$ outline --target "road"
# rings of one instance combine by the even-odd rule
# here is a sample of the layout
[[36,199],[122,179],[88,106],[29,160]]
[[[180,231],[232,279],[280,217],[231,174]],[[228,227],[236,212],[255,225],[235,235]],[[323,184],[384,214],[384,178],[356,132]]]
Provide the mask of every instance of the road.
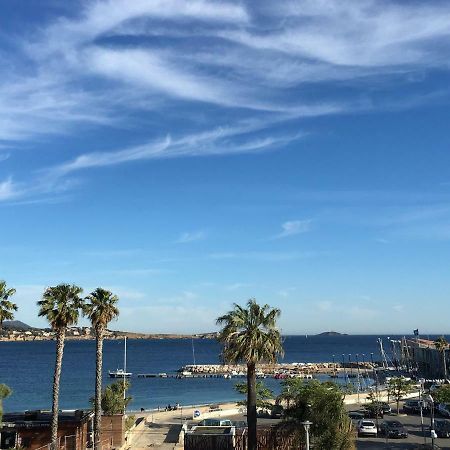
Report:
[[[385,415],[384,420],[397,420],[404,424],[408,431],[409,435],[407,439],[389,439],[387,442],[385,438],[379,437],[375,438],[369,437],[361,437],[357,439],[357,450],[381,450],[386,449],[399,450],[408,449],[410,450],[416,448],[418,444],[424,444],[424,439],[421,426],[420,415],[403,415],[395,416]],[[438,445],[441,449],[450,450],[450,439],[435,439],[435,444]],[[429,432],[430,418],[429,416],[424,416],[424,423]],[[426,440],[429,445],[431,442],[431,438],[428,436]],[[379,419],[380,424],[383,419]]]

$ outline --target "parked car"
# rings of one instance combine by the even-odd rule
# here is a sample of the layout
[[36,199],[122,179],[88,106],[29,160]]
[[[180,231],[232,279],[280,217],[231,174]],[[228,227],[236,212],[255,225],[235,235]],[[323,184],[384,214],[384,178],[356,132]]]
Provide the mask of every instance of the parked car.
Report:
[[206,418],[208,419],[204,419],[197,424],[200,426],[232,426],[232,421],[228,419],[227,419],[226,419]]
[[271,418],[275,418],[278,419],[283,417],[284,413],[284,409],[282,405],[273,405],[271,409]]
[[446,420],[435,420],[434,427],[434,429],[438,438],[450,438],[450,422]]
[[382,408],[381,404],[379,404],[374,403],[366,406],[365,405],[364,413],[366,418],[383,418],[384,416],[383,408]]
[[391,438],[408,438],[408,433],[406,429],[403,424],[395,420],[390,421],[384,421],[380,426],[380,434],[386,437]]
[[450,404],[446,403],[440,403],[436,405],[436,410],[441,416],[449,418],[450,416]]
[[247,428],[248,425],[246,421],[232,421],[232,426],[234,426],[236,428]]
[[269,418],[271,417],[271,413],[270,409],[266,408],[258,408],[257,411],[257,417],[260,418]]
[[418,399],[409,399],[404,402],[403,406],[403,410],[405,413],[412,414],[420,414],[421,404],[422,406],[422,412],[426,414],[429,410],[429,406],[427,402],[422,401]]
[[391,406],[386,402],[377,402],[381,408],[384,414],[390,414],[392,411]]
[[417,446],[412,450],[442,450],[440,446],[429,444],[422,444]]
[[356,425],[362,420],[365,418],[365,414],[363,412],[359,411],[349,411],[348,414],[349,418],[351,419],[353,424]]
[[358,436],[362,436],[366,435],[371,436],[376,436],[378,432],[377,427],[374,421],[365,419],[358,421],[357,433],[358,431]]

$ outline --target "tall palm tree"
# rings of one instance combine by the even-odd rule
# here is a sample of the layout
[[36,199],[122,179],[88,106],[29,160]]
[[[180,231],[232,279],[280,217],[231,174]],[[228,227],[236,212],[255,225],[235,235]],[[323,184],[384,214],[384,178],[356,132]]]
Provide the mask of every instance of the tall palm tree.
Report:
[[76,324],[78,321],[83,302],[80,296],[83,292],[82,288],[75,285],[65,284],[60,284],[56,286],[47,288],[43,294],[42,300],[38,301],[39,313],[39,317],[45,317],[56,334],[56,357],[53,382],[52,411],[51,442],[53,450],[58,447],[58,422],[59,400],[59,388],[65,337],[67,327]]
[[0,330],[2,329],[4,320],[14,320],[14,311],[17,311],[18,309],[17,305],[8,299],[15,294],[16,290],[13,288],[8,288],[4,280],[0,280]]
[[94,441],[94,450],[100,449],[101,413],[102,389],[102,358],[104,333],[109,322],[118,317],[119,311],[117,307],[118,297],[106,289],[98,288],[85,298],[90,303],[86,303],[84,307],[84,313],[90,320],[95,330],[96,336],[96,373],[95,396]]
[[444,336],[442,336],[437,339],[434,342],[435,347],[438,352],[441,353],[443,366],[444,379],[447,379],[447,375],[446,354],[446,350],[448,349],[449,345]]
[[280,314],[280,310],[266,305],[260,306],[255,299],[250,299],[245,308],[235,303],[232,310],[217,319],[217,324],[223,326],[218,336],[218,340],[223,344],[222,354],[225,361],[233,363],[243,362],[247,364],[247,407],[248,437],[248,450],[256,450],[257,440],[256,380],[256,365],[262,362],[275,363],[278,355],[283,355],[282,341],[280,333],[276,327],[276,321]]

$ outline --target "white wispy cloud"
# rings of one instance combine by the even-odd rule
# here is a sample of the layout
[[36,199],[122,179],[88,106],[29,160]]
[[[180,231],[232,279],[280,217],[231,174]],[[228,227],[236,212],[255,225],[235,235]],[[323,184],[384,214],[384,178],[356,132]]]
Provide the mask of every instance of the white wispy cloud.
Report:
[[222,260],[231,260],[235,259],[250,260],[256,260],[272,262],[275,261],[289,261],[299,259],[310,258],[315,257],[319,255],[319,253],[313,251],[297,252],[276,252],[254,251],[248,252],[222,252],[212,253],[207,256],[209,259]]
[[287,287],[289,288],[280,289],[282,290],[278,291],[278,295],[285,298],[289,297],[294,291],[295,293],[296,288],[294,287]]
[[[175,140],[168,136],[163,140],[154,141],[138,146],[110,151],[85,153],[72,160],[41,171],[41,176],[49,186],[59,186],[61,179],[73,172],[89,169],[110,166],[134,161],[182,157],[196,157],[200,156],[258,152],[270,149],[276,149],[281,145],[303,138],[303,133],[297,133],[287,136],[247,139],[241,137],[264,126],[264,121],[227,128],[217,128],[211,131],[184,135]],[[229,142],[230,138],[236,138],[240,137],[238,141]]]
[[188,243],[205,239],[206,237],[206,232],[202,230],[198,231],[192,232],[185,232],[181,234],[175,242],[181,244]]
[[6,201],[13,200],[20,196],[21,192],[17,185],[12,181],[12,177],[0,182],[0,201]]
[[228,291],[235,291],[244,288],[250,287],[253,285],[249,283],[234,283],[229,285],[228,285],[224,288]]
[[[37,178],[29,172],[13,178],[31,182],[1,182],[0,200],[50,194],[61,190],[62,179],[76,171],[122,164],[130,161],[267,151],[288,145],[305,135],[292,125],[302,118],[394,107],[410,108],[416,106],[412,93],[397,100],[397,85],[407,90],[411,81],[426,83],[416,75],[435,69],[449,71],[450,4],[438,1],[405,3],[369,0],[332,1],[318,0],[250,2],[159,0],[151,1],[101,0],[84,4],[76,14],[52,18],[39,24],[39,29],[24,27],[13,37],[16,51],[6,54],[0,72],[0,142],[27,142],[36,137],[43,139],[57,133],[72,133],[93,128],[101,135],[111,127],[142,130],[158,127],[164,130],[138,145],[134,138],[115,148],[105,151],[78,147]],[[184,108],[189,108],[185,130],[171,130],[164,126]],[[417,102],[433,101],[450,93],[421,92]],[[350,87],[344,96],[335,94],[343,82]],[[281,123],[290,125],[290,131],[277,129]],[[292,235],[294,229],[286,229],[281,234]],[[306,95],[310,87],[316,94]]]
[[286,221],[281,225],[282,231],[278,234],[273,237],[273,239],[280,239],[299,234],[305,233],[311,230],[311,226],[312,220],[310,219],[305,219],[303,220],[298,220]]

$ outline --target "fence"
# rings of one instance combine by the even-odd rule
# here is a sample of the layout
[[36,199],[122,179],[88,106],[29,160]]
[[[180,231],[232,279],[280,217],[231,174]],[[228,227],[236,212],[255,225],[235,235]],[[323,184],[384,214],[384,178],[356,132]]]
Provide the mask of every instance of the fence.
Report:
[[[79,440],[79,436],[75,435],[68,436],[63,436],[58,439],[58,446],[57,450],[84,450],[81,445]],[[113,448],[113,438],[108,438],[101,441],[99,450],[109,450]],[[34,450],[53,450],[53,447],[51,443],[49,443]]]
[[[242,433],[235,434],[186,434],[184,442],[185,450],[247,450],[248,446],[248,435],[245,428]],[[303,442],[299,442],[299,433],[294,433],[288,429],[282,429],[275,427],[266,427],[264,428],[258,428],[257,445],[257,450],[304,450],[305,446]]]

